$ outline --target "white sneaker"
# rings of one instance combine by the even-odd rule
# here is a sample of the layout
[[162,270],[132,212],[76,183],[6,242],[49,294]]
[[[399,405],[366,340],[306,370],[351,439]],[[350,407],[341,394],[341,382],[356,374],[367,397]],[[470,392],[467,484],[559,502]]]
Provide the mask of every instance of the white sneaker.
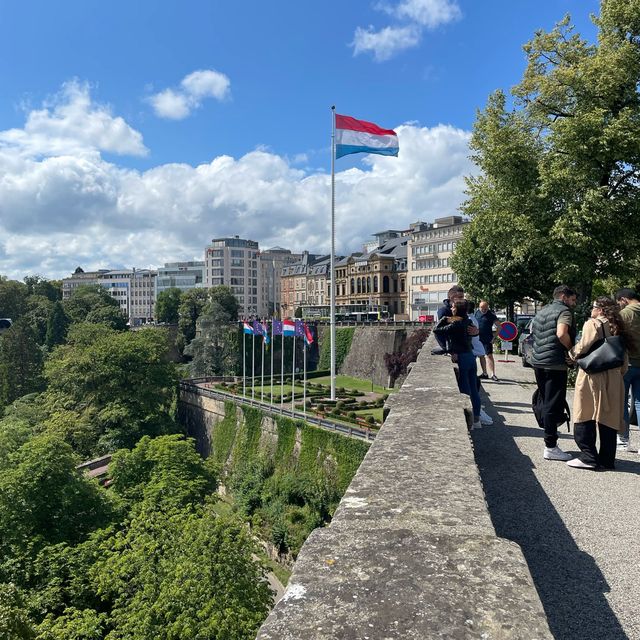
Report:
[[629,446],[629,439],[624,437],[618,436],[617,437],[617,450],[622,451],[627,451]]
[[480,412],[480,421],[482,425],[493,425],[493,419],[483,410],[485,409],[481,409]]
[[567,466],[574,468],[595,470],[597,465],[593,464],[586,463],[578,458],[574,458],[566,462]]
[[471,430],[481,429],[482,427],[482,425],[481,420],[477,420],[472,423]]
[[568,453],[563,451],[557,446],[551,448],[545,447],[543,456],[545,460],[550,460],[567,461],[572,459],[572,455]]

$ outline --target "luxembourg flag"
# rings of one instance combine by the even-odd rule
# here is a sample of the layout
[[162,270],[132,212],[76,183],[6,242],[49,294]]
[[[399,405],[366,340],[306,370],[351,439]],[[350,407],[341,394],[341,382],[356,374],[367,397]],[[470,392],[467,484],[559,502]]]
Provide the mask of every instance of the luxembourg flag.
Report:
[[398,156],[399,150],[399,145],[396,131],[384,129],[373,123],[360,120],[347,116],[335,114],[335,129],[336,159],[351,154],[362,152],[393,156]]
[[283,322],[283,336],[294,337],[295,335],[295,325],[294,321],[286,318]]
[[308,325],[307,326],[305,322],[304,327],[304,338],[306,346],[310,346],[314,341],[313,335]]
[[253,335],[254,335],[254,330],[252,326],[249,322],[245,321],[243,323],[243,328],[244,334]]

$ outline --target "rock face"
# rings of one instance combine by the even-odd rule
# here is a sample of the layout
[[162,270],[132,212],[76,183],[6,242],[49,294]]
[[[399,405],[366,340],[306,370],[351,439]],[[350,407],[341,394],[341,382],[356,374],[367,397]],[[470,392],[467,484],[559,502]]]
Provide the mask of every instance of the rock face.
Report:
[[433,638],[552,639],[544,611],[520,548],[514,543],[497,537],[489,515],[468,434],[469,399],[459,393],[450,359],[430,354],[433,338],[429,339],[399,393],[390,395],[388,417],[347,490],[329,527],[315,530],[302,547],[285,595],[259,630],[258,640],[323,640],[334,637],[343,640],[423,640]]

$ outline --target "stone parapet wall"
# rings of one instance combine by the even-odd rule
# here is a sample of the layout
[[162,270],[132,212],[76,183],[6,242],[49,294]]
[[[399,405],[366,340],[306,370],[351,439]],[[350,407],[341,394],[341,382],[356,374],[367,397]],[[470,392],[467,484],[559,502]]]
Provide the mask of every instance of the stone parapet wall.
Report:
[[543,639],[552,638],[539,598],[519,545],[497,537],[488,512],[469,437],[466,415],[470,409],[467,399],[459,393],[453,368],[448,358],[429,355],[435,339],[430,337],[399,393],[389,396],[389,415],[340,504],[329,527],[313,531],[299,554],[287,591],[260,629],[258,640],[361,640],[424,640],[428,638]]

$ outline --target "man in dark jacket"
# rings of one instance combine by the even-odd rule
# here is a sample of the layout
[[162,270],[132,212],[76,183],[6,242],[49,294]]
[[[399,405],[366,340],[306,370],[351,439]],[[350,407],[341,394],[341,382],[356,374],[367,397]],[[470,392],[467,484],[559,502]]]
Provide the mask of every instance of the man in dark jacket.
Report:
[[[451,288],[450,288],[447,295],[448,297],[442,301],[442,306],[437,310],[436,317],[436,324],[444,317],[451,317],[452,315],[451,303],[458,299],[464,299],[464,290],[460,285],[455,285]],[[446,341],[440,336],[436,334],[436,339],[442,349],[446,352]]]
[[554,290],[553,301],[538,312],[533,321],[532,333],[533,337],[533,351],[531,361],[535,374],[538,391],[536,416],[542,423],[545,433],[544,437],[545,447],[543,455],[545,459],[566,461],[572,458],[571,454],[562,451],[557,445],[558,436],[557,427],[564,422],[564,412],[567,384],[567,361],[568,351],[574,346],[576,334],[573,310],[576,304],[576,292],[564,284]]

